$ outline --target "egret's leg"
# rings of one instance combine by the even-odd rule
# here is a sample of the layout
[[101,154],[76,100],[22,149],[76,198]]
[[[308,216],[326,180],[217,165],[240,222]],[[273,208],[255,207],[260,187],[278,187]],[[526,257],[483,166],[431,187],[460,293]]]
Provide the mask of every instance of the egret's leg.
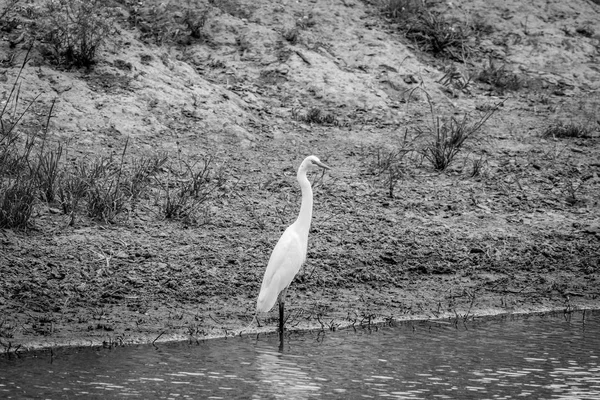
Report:
[[283,334],[284,330],[284,301],[280,301],[279,304],[279,330],[280,334]]
[[279,330],[280,334],[283,334],[284,330],[284,321],[285,323],[284,314],[284,310],[285,300],[287,289],[287,287],[280,292],[278,299],[279,305]]

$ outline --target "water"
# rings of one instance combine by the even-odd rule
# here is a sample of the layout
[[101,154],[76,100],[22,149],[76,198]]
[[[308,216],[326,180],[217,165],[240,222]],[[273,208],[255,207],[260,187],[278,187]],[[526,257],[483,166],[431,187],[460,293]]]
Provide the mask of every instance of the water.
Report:
[[39,399],[77,398],[246,399],[386,398],[405,399],[507,399],[527,397],[551,399],[600,399],[600,311],[588,312],[584,315],[575,313],[568,319],[563,314],[495,319],[457,324],[424,322],[406,323],[399,326],[331,332],[291,333],[280,352],[277,334],[207,341],[197,344],[176,344],[105,349],[66,349],[0,358],[0,398]]

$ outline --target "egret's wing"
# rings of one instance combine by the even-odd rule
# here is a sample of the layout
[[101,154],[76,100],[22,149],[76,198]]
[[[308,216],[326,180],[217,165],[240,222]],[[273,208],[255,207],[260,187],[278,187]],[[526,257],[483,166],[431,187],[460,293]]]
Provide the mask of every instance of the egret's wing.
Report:
[[274,305],[280,292],[284,289],[289,286],[305,259],[306,253],[306,246],[302,246],[302,240],[292,229],[288,228],[281,237],[277,243],[271,255],[263,280],[257,302],[257,312],[268,312]]

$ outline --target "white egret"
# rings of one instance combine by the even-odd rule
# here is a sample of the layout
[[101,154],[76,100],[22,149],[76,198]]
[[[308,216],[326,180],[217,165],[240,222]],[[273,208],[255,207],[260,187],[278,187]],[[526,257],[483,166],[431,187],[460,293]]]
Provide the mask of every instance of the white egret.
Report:
[[263,279],[257,302],[256,312],[267,312],[275,305],[276,299],[279,304],[279,333],[283,334],[284,320],[284,306],[287,289],[295,276],[306,259],[307,252],[308,236],[312,217],[313,195],[312,188],[307,176],[307,172],[318,167],[325,169],[331,168],[323,163],[315,156],[311,155],[303,160],[297,172],[297,179],[301,187],[302,199],[299,215],[295,222],[286,229],[277,243],[270,257]]

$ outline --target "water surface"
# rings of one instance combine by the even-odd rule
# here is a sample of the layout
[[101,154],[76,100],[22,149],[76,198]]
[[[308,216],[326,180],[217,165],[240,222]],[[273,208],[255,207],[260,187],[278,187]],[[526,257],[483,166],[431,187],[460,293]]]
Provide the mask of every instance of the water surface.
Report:
[[405,399],[467,399],[509,399],[526,397],[552,399],[600,399],[600,311],[587,311],[584,319],[582,313],[500,318],[462,323],[415,322],[371,329],[361,328],[332,332],[290,333],[280,349],[278,335],[254,335],[191,344],[185,343],[105,349],[64,349],[0,358],[0,398],[101,398],[244,399],[386,398]]

